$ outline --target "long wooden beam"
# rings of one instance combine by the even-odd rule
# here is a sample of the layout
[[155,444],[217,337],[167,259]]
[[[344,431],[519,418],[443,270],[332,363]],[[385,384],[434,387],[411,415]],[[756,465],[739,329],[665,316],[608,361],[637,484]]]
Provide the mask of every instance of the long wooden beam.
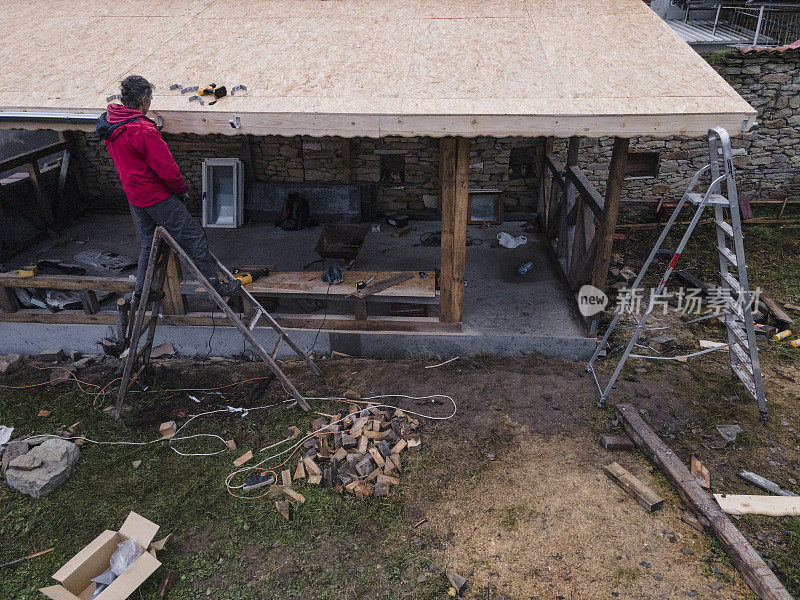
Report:
[[596,234],[598,239],[597,252],[594,268],[592,285],[601,290],[605,290],[612,251],[614,230],[617,222],[620,198],[622,190],[627,161],[629,142],[628,138],[615,137],[613,147],[610,168],[605,193],[603,216]]
[[[353,316],[330,314],[325,317],[316,315],[284,313],[272,313],[280,326],[289,329],[322,329],[328,331],[380,331],[397,332],[456,333],[461,331],[461,323],[442,323],[435,317],[421,317],[371,316],[365,321],[357,321]],[[13,312],[0,312],[0,323],[30,323],[60,325],[116,325],[118,320],[117,312],[103,311],[93,314],[87,314],[82,310],[66,310],[53,313],[38,309],[23,309]],[[173,315],[165,314],[159,318],[159,325],[187,327],[207,326],[224,327],[231,327],[229,321],[219,313],[195,312],[184,315]],[[259,325],[256,329],[265,329],[269,325]]]
[[617,412],[626,432],[639,449],[661,469],[675,485],[679,495],[696,516],[717,539],[751,588],[762,600],[792,600],[792,597],[752,546],[721,509],[710,493],[702,488],[696,479],[682,462],[642,419],[637,410],[632,404],[617,404]]
[[461,322],[463,315],[464,280],[466,249],[466,229],[468,221],[469,140],[461,137],[455,138],[442,138],[440,151],[442,188],[441,197],[442,216],[440,298],[440,320],[447,323]]

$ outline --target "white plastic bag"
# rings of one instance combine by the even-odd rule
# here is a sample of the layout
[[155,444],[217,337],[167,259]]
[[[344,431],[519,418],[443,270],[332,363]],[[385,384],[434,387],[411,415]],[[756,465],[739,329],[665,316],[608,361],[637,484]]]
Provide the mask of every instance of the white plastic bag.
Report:
[[110,562],[111,571],[117,576],[119,576],[128,570],[144,551],[144,548],[134,539],[128,539],[118,544],[118,548],[111,557]]
[[502,232],[497,235],[498,242],[503,246],[507,248],[512,249],[527,243],[527,236],[522,236],[514,237],[509,234],[505,232]]

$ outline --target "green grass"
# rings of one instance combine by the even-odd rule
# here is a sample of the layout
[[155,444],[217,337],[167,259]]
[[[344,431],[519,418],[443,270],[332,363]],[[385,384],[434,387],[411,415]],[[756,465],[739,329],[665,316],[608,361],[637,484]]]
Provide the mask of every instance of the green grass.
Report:
[[[143,446],[102,446],[86,443],[81,448],[81,457],[72,478],[51,494],[37,501],[0,485],[0,563],[54,546],[55,551],[0,574],[0,598],[32,599],[41,597],[37,589],[55,582],[50,577],[59,567],[104,529],[117,529],[132,510],[161,525],[157,538],[172,532],[174,537],[158,557],[165,567],[178,570],[179,578],[169,597],[173,600],[208,598],[234,600],[257,598],[353,598],[365,595],[388,598],[412,595],[416,598],[440,597],[447,586],[445,577],[432,577],[419,584],[415,578],[431,564],[427,550],[404,519],[402,484],[386,498],[362,501],[307,484],[294,485],[308,500],[296,508],[292,522],[286,522],[275,509],[274,500],[237,500],[227,493],[223,480],[234,468],[231,460],[247,449],[256,450],[280,438],[288,425],[295,424],[304,429],[315,416],[284,406],[250,413],[249,417],[223,415],[196,419],[184,433],[212,432],[236,439],[239,450],[212,457],[180,457],[162,443]],[[70,383],[56,388],[46,386],[24,390],[0,389],[0,422],[17,427],[15,434],[52,433],[53,429],[81,420],[87,424],[87,436],[94,439],[144,441],[157,437],[157,427],[176,405],[198,410],[185,394],[159,392],[137,397],[137,407],[117,423],[91,405],[91,400]],[[233,376],[222,371],[208,373],[210,367],[199,377],[168,374],[169,384],[203,386],[203,382]],[[28,384],[44,379],[43,373],[25,368],[20,374],[0,380],[3,384]],[[214,451],[220,446],[204,440],[179,442],[183,451]],[[161,575],[159,571],[140,588],[144,598],[152,598]],[[275,385],[253,404],[270,404],[279,398]],[[35,417],[40,407],[53,411],[49,420]],[[138,459],[143,462],[137,470],[130,463]],[[235,402],[228,395],[223,402]]]

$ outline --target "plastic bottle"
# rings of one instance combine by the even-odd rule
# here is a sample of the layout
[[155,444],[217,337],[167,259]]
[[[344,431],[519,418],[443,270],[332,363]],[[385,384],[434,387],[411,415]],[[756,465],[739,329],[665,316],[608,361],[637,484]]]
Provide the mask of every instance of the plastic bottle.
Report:
[[788,343],[787,346],[791,348],[800,348],[800,338],[798,338]]
[[792,333],[789,329],[782,331],[777,333],[772,336],[772,341],[779,341],[784,339],[790,336]]
[[534,267],[533,262],[529,261],[524,264],[518,268],[518,274],[520,275],[524,275]]

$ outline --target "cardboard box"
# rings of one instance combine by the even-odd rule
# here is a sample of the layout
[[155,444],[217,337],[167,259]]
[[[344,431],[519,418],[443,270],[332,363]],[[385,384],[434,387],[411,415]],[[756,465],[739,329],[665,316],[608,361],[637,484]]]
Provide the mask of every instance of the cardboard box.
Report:
[[[111,556],[117,549],[118,544],[133,537],[146,551],[159,528],[156,524],[131,511],[122,527],[117,531],[106,530],[80,551],[52,576],[62,584],[39,589],[52,600],[88,600],[93,595],[96,584],[89,580],[109,570]],[[99,594],[95,600],[123,600],[132,594],[161,564],[153,555],[145,551],[126,572],[121,575]]]

